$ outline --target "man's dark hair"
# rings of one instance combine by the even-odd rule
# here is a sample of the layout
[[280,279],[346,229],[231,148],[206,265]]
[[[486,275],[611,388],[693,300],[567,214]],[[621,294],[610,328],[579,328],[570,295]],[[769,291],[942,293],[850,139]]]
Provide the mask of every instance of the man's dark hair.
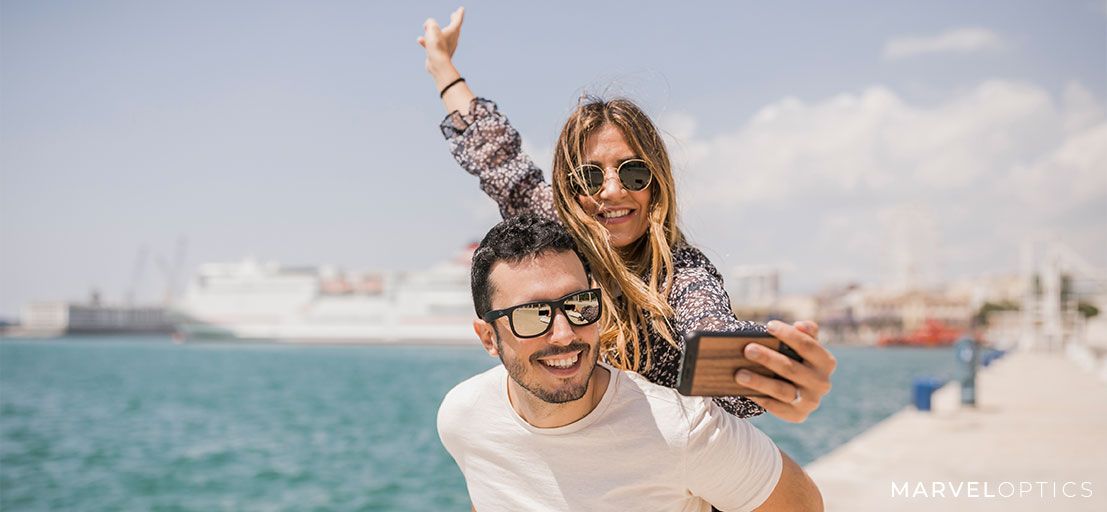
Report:
[[514,263],[546,253],[570,251],[577,255],[588,273],[588,265],[578,250],[574,241],[566,229],[558,222],[550,219],[528,214],[509,218],[501,222],[489,230],[473,254],[471,269],[471,287],[476,314],[481,317],[491,309],[492,286],[489,280],[491,270],[496,262],[503,261]]

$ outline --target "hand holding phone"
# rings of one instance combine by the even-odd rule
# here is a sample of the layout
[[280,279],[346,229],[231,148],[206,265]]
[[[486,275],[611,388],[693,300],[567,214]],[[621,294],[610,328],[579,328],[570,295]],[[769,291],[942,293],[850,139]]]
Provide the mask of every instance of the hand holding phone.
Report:
[[745,369],[765,376],[787,380],[760,364],[747,359],[744,354],[745,347],[751,343],[757,343],[777,351],[800,363],[804,359],[790,347],[764,330],[755,330],[751,329],[729,332],[698,332],[686,341],[684,356],[681,363],[677,389],[681,394],[689,396],[766,396],[764,393],[738,384],[734,376],[739,369]]

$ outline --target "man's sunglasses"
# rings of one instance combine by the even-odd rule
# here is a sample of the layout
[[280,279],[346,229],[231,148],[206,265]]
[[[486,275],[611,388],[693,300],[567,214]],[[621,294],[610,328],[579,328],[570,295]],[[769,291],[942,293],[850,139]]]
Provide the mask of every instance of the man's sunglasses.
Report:
[[[629,191],[640,191],[649,186],[652,180],[652,173],[647,163],[640,159],[633,159],[622,162],[616,170],[623,188]],[[586,193],[593,196],[602,189],[606,176],[604,167],[592,164],[584,164],[577,167],[574,171],[575,175],[573,181],[578,193]]]
[[548,332],[552,326],[555,310],[561,310],[570,324],[576,326],[587,326],[599,320],[602,309],[600,289],[596,288],[572,293],[556,300],[548,301],[537,301],[488,312],[483,315],[483,320],[490,323],[503,316],[508,316],[512,333],[518,338],[532,338],[541,336]]

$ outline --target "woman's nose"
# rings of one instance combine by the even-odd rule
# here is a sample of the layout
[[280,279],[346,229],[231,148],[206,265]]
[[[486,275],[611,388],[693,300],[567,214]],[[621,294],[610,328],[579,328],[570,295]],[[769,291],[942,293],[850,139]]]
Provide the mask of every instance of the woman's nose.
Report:
[[605,179],[600,191],[600,198],[605,200],[617,198],[626,192],[621,183],[616,172],[605,172]]

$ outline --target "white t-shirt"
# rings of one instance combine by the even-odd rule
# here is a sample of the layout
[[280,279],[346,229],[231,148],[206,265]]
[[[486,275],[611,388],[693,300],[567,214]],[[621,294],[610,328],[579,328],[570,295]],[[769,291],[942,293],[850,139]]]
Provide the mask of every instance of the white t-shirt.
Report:
[[609,386],[597,407],[584,418],[564,427],[539,429],[527,423],[511,407],[507,393],[507,374],[502,364],[457,385],[444,399],[437,416],[440,439],[465,476],[470,497],[478,512],[566,510],[709,511],[712,504],[721,510],[748,511],[762,504],[775,488],[782,470],[782,457],[773,442],[750,423],[727,413],[709,399],[683,396],[672,389],[654,384],[634,372],[619,371],[604,365],[612,373]]

